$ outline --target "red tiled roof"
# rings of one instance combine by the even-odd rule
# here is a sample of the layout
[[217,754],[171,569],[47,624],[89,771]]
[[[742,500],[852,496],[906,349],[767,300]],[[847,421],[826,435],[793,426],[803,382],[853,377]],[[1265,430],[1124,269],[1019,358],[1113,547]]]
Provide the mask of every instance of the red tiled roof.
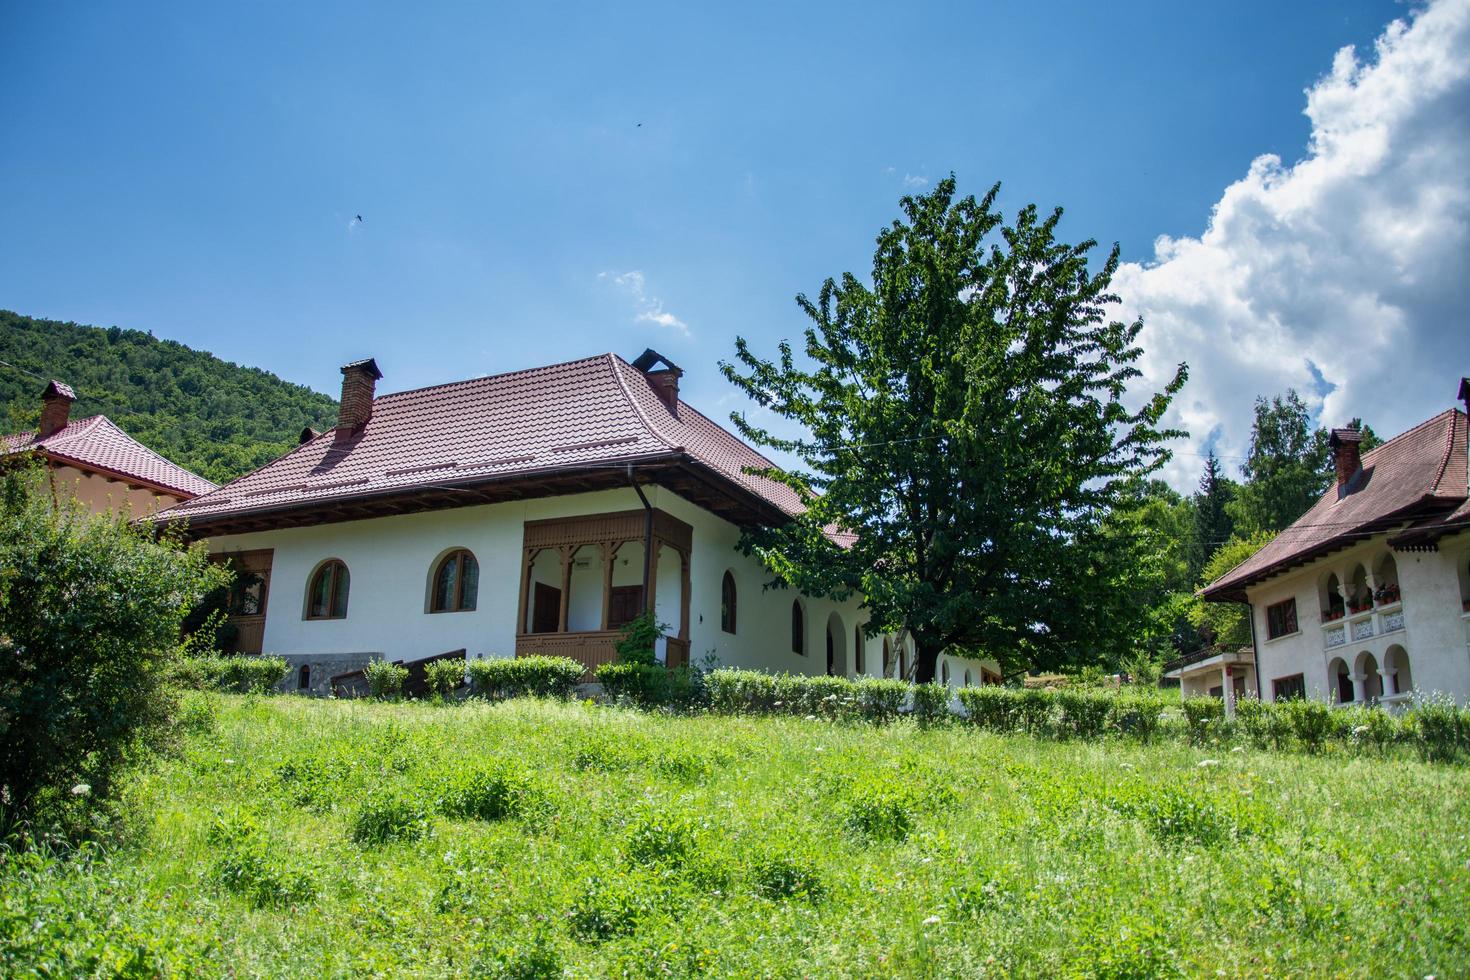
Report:
[[159,513],[162,519],[187,518],[192,524],[372,497],[382,497],[439,487],[463,487],[511,478],[527,478],[574,467],[620,469],[629,463],[659,460],[682,462],[712,475],[715,480],[790,514],[800,511],[798,495],[783,485],[742,472],[743,468],[772,466],[766,458],[681,400],[676,418],[655,393],[644,374],[615,354],[603,354],[592,358],[376,397],[371,418],[362,431],[342,440],[331,430],[307,441],[284,456],[214,492]]
[[47,438],[37,440],[35,431],[0,437],[5,453],[32,449],[58,461],[115,475],[186,497],[196,497],[216,489],[215,484],[172,462],[133,439],[102,414],[70,422]]
[[1467,422],[1465,413],[1451,408],[1364,454],[1361,469],[1348,484],[1346,495],[1333,485],[1311,509],[1250,558],[1204,588],[1201,593],[1207,599],[1243,599],[1245,587],[1265,579],[1278,572],[1351,543],[1365,533],[1390,530],[1409,520],[1437,520],[1447,511],[1463,510],[1467,494]]

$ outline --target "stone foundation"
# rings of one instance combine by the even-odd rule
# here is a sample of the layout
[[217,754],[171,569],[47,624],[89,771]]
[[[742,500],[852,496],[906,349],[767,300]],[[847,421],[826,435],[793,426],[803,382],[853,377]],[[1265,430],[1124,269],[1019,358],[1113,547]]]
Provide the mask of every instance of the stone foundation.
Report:
[[[368,663],[384,659],[380,652],[368,652],[351,654],[280,654],[282,658],[291,666],[285,678],[276,688],[281,692],[323,697],[332,696],[332,677],[364,669]],[[307,669],[306,687],[301,686],[301,673],[303,667]]]

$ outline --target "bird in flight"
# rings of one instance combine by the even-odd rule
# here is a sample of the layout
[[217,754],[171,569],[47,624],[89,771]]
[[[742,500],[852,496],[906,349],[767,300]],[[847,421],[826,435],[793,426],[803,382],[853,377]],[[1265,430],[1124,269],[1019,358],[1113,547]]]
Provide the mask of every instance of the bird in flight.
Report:
[[641,128],[643,124],[640,122],[638,122],[637,125],[638,128]]
[[355,217],[355,221],[359,223],[363,223],[363,217],[358,213]]

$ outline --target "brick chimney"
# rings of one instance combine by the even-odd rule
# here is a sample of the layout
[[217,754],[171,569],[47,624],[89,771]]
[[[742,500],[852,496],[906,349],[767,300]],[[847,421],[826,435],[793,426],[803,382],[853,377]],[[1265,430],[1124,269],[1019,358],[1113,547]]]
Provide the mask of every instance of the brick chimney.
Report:
[[1339,496],[1344,494],[1349,483],[1361,468],[1360,449],[1362,434],[1360,430],[1352,428],[1339,428],[1332,431],[1329,442],[1334,458]]
[[372,357],[344,365],[341,369],[343,378],[338,421],[335,430],[337,437],[344,437],[361,431],[372,415],[376,381],[383,377]]
[[633,362],[633,366],[644,374],[650,386],[671,413],[677,417],[679,400],[679,381],[683,371],[662,355],[651,349],[647,349]]
[[70,408],[76,397],[72,389],[66,384],[52,379],[42,393],[42,409],[37,439],[44,439],[66,427],[69,420]]

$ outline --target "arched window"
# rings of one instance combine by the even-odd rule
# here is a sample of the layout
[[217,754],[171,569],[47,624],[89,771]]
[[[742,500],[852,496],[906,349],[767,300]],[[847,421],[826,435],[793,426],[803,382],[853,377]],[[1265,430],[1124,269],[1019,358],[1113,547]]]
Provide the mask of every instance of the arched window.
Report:
[[866,674],[865,655],[865,644],[861,625],[854,629],[854,655],[855,673],[860,677]]
[[1391,690],[1384,693],[1396,695],[1406,694],[1414,690],[1409,658],[1404,648],[1398,645],[1392,645],[1387,651],[1385,657],[1385,665],[1391,684]]
[[430,612],[472,611],[476,609],[478,584],[478,562],[469,550],[458,549],[444,556],[433,571]]
[[963,676],[963,686],[967,688],[972,686],[972,675],[970,670],[966,669]]
[[350,582],[350,577],[346,564],[333,558],[321,564],[311,577],[308,590],[306,619],[341,619],[346,617]]
[[731,572],[727,570],[724,574],[721,586],[721,600],[720,621],[722,631],[732,634],[737,633],[737,597],[735,581]]
[[1356,698],[1353,682],[1347,664],[1340,658],[1334,658],[1328,668],[1330,688],[1334,691],[1336,703],[1347,704],[1354,702]]
[[900,642],[899,647],[899,660],[900,668],[899,679],[907,679],[909,675],[909,663],[908,648],[906,642]]
[[950,678],[950,667],[947,659],[941,663],[941,683],[948,685]]
[[309,665],[303,665],[299,668],[298,675],[298,690],[308,690],[310,687],[310,669]]
[[889,638],[885,636],[882,642],[882,672],[884,677],[888,676],[892,667],[892,660],[890,643]]
[[805,655],[805,637],[804,614],[799,600],[793,600],[791,616],[791,648],[793,653],[800,655]]

